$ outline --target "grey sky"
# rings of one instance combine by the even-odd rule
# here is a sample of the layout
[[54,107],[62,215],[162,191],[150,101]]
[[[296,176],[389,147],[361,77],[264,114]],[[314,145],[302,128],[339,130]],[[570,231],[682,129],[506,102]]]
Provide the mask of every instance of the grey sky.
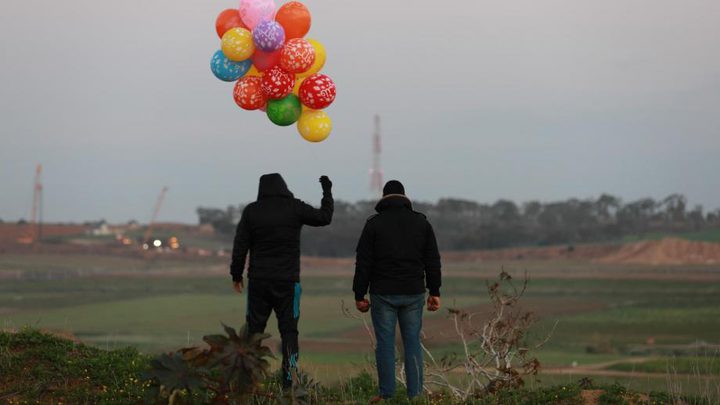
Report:
[[317,205],[321,193],[316,177],[327,173],[335,183],[335,196],[348,200],[368,198],[368,174],[373,113],[383,115],[385,176],[403,180],[411,196],[428,201],[451,195],[488,202],[501,198],[549,200],[611,192],[627,199],[680,192],[709,208],[720,207],[720,60],[720,2],[713,0],[575,0],[455,1],[345,0],[307,1],[314,18],[310,36],[324,42],[329,58],[325,70],[338,84],[338,99],[328,111],[336,126],[330,140],[318,145],[305,143],[293,128],[274,127],[263,114],[242,111],[232,102],[232,85],[217,81],[209,71],[209,59],[220,44],[214,32],[214,17],[223,8],[235,6],[236,1],[100,0],[2,0],[0,18],[0,218],[10,220],[29,216],[34,163],[45,164],[45,216],[52,222],[104,218],[114,221],[147,220],[161,186],[171,187],[159,219],[194,222],[196,205],[221,206],[253,199],[259,174],[281,171],[297,196]]

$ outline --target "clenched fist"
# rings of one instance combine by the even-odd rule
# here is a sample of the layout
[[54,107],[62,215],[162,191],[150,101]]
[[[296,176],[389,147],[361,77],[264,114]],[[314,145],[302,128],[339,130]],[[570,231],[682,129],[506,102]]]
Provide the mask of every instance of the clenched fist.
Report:
[[323,192],[330,192],[332,187],[332,181],[326,176],[324,175],[320,177],[319,181],[321,184]]

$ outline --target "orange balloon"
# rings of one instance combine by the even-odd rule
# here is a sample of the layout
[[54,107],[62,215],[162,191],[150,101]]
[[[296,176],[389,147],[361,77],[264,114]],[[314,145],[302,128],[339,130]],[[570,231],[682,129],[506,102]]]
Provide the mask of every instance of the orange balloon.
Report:
[[286,39],[301,38],[307,34],[311,26],[311,16],[309,11],[305,5],[297,1],[291,1],[279,8],[274,19],[284,28]]
[[241,19],[239,13],[237,9],[227,9],[220,13],[216,20],[216,30],[219,37],[222,38],[225,33],[231,29],[239,27],[242,28],[247,28]]

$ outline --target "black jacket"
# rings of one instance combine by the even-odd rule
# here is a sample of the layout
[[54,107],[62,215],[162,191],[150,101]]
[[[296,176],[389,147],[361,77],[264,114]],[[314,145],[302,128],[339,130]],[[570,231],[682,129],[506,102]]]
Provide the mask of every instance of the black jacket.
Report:
[[423,214],[413,211],[411,201],[402,195],[389,195],[380,200],[375,208],[378,214],[368,219],[357,246],[356,267],[353,288],[356,300],[362,300],[369,289],[372,294],[400,295],[423,294],[426,286],[432,296],[439,296],[441,283],[441,263],[436,240],[433,229]]
[[280,174],[271,174],[260,177],[259,189],[257,201],[250,204],[244,209],[235,235],[231,267],[231,274],[234,281],[241,281],[247,254],[250,253],[248,277],[252,279],[277,280],[298,282],[300,269],[300,235],[302,225],[323,226],[330,224],[332,219],[334,201],[330,191],[324,192],[320,210],[294,198]]

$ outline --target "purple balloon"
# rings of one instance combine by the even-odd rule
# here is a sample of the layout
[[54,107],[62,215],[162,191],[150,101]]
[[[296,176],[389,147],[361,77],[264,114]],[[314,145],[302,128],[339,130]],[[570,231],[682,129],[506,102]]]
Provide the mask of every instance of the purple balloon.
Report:
[[283,27],[278,22],[270,20],[261,22],[257,25],[253,31],[253,39],[256,47],[265,52],[272,52],[282,48],[285,40],[285,35]]

